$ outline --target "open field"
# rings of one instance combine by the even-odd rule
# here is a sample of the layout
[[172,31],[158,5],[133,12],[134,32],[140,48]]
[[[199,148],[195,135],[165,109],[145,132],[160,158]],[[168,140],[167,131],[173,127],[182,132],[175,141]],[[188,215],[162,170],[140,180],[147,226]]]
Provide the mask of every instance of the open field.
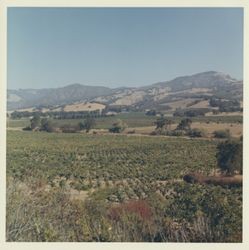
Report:
[[[137,116],[130,114],[123,114],[112,117],[104,117],[96,118],[96,125],[94,131],[101,134],[109,132],[108,130],[117,119],[121,119],[128,124],[128,128],[123,132],[126,134],[130,132],[137,134],[143,134],[148,135],[155,130],[154,122],[157,121],[155,117],[146,116],[142,114],[138,114]],[[193,122],[191,126],[193,128],[203,129],[206,133],[206,137],[212,137],[213,132],[217,130],[222,130],[229,129],[232,137],[240,137],[243,133],[243,125],[241,122],[242,117],[238,116],[234,117],[230,116],[222,117],[218,117],[205,117],[193,118],[191,119]],[[30,125],[29,119],[25,119],[15,120],[12,119],[7,121],[7,127],[11,130],[20,130],[25,127]],[[66,124],[70,124],[75,125],[82,121],[82,119],[65,119],[63,120],[53,120],[53,124],[58,127]],[[181,119],[178,117],[169,117],[173,120],[174,124],[172,124],[171,129],[175,129],[177,125]]]
[[[240,187],[234,188],[218,187],[210,185],[192,185],[182,181],[183,175],[194,170],[207,175],[217,173],[217,164],[215,155],[217,151],[217,140],[207,140],[161,137],[114,135],[92,135],[37,132],[7,131],[7,241],[205,241],[241,241],[241,221],[242,191]],[[203,223],[204,228],[195,228],[196,223]],[[127,215],[119,215],[120,211],[128,211]],[[194,231],[188,231],[190,226]],[[221,217],[216,217],[221,212]],[[144,211],[142,215],[139,211]],[[177,225],[178,229],[173,228]]]
[[[219,130],[229,130],[232,137],[240,137],[243,133],[243,126],[242,124],[234,123],[224,123],[226,124],[219,123],[209,122],[211,123],[198,122],[194,122],[190,125],[192,129],[196,128],[205,131],[205,137],[213,137],[213,132]],[[128,134],[132,132],[132,133],[137,134],[149,135],[155,130],[155,126],[149,126],[147,127],[140,127],[128,128],[123,132]],[[172,124],[171,127],[172,130],[176,128],[178,124]],[[99,130],[95,130],[96,132]]]
[[208,100],[205,100],[201,101],[195,104],[190,106],[192,108],[210,108],[209,101]]
[[188,98],[190,99],[186,99],[172,102],[166,103],[164,104],[169,106],[174,110],[176,110],[178,108],[186,108],[189,103],[190,105],[193,101],[198,100],[200,99],[192,98]]
[[105,105],[98,103],[94,103],[84,102],[82,103],[78,102],[80,103],[69,104],[71,105],[66,105],[63,110],[66,112],[70,112],[72,111],[76,112],[81,111],[93,111],[98,110],[102,111],[105,107]]
[[207,134],[207,136],[212,136],[212,133],[215,131],[220,130],[224,130],[228,129],[229,130],[232,137],[239,137],[243,135],[243,125],[241,124],[235,123],[237,124],[231,123],[227,123],[223,124],[219,123],[205,123],[195,122],[190,126],[193,128],[203,129]]

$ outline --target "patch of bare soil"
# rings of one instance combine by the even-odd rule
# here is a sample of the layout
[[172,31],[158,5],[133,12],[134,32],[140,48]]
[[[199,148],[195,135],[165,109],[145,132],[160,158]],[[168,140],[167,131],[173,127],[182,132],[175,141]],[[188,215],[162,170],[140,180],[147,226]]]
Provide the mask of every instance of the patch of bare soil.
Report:
[[201,101],[195,104],[190,106],[192,108],[210,108],[209,103],[209,101],[208,100],[204,100],[202,101]]
[[219,176],[205,176],[201,174],[195,173],[189,173],[183,177],[183,180],[189,183],[190,183],[209,184],[225,186],[228,185],[228,186],[232,186],[236,185],[241,186],[242,184],[243,177],[242,175],[226,176],[221,175]]
[[243,126],[242,124],[228,123],[205,123],[195,122],[190,126],[193,128],[204,129],[207,133],[208,136],[212,136],[213,132],[219,130],[224,130],[229,129],[232,136],[235,137],[239,137],[242,135],[243,131]]
[[204,115],[206,116],[243,116],[243,112],[221,112],[215,115],[211,112],[209,112]]
[[68,112],[75,111],[73,112],[80,111],[93,111],[98,110],[102,111],[105,107],[105,105],[98,103],[94,103],[85,102],[81,103],[76,103],[71,105],[67,105],[64,107],[64,111],[67,112]]

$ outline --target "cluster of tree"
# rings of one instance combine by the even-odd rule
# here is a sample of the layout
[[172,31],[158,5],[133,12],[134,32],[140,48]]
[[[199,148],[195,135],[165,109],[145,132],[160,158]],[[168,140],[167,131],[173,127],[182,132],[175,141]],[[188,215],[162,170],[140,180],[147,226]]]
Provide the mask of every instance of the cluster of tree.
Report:
[[192,120],[188,118],[185,118],[180,121],[176,128],[172,130],[170,126],[174,123],[173,122],[172,120],[162,116],[161,117],[157,119],[155,123],[156,127],[156,129],[153,133],[152,131],[152,135],[156,135],[158,134],[162,135],[175,136],[182,136],[186,135],[192,137],[205,137],[206,135],[205,131],[201,129],[194,128],[194,129],[191,128]]
[[11,113],[11,117],[12,119],[16,119],[27,118],[36,116],[43,117],[49,117],[53,119],[82,119],[86,118],[90,116],[95,118],[103,116],[98,110],[94,110],[96,111],[72,111],[70,112],[60,111],[46,112],[44,113],[40,111],[29,112],[27,111],[13,111],[15,112]]
[[117,112],[115,113],[127,112],[134,111],[134,108],[130,106],[122,105],[108,105],[103,111],[104,114],[108,112]]
[[202,129],[194,128],[193,129],[191,128],[192,120],[188,118],[185,118],[184,120],[183,118],[177,126],[173,134],[171,135],[184,135],[192,137],[204,137],[206,136],[206,132]]
[[12,119],[16,119],[27,118],[36,116],[43,117],[47,116],[47,114],[43,113],[40,111],[28,112],[30,111],[15,111],[11,113],[11,117]]
[[171,124],[172,126],[173,122],[172,120],[162,116],[155,121],[156,129],[157,130],[166,130],[171,129]]
[[200,108],[198,109],[177,109],[173,114],[173,116],[184,117],[190,117],[205,116],[206,113],[210,112],[210,109],[206,108]]
[[87,133],[93,128],[95,127],[96,123],[95,119],[93,117],[89,116],[87,117],[86,118],[86,119],[79,123],[79,126],[80,130],[86,130]]
[[224,100],[216,98],[210,98],[209,102],[210,106],[214,107],[218,107],[220,112],[231,112],[242,111],[242,108],[240,106],[240,102],[237,100]]
[[[30,125],[27,127],[23,128],[23,130],[36,130],[49,132],[60,131],[64,133],[75,133],[84,130],[85,130],[87,134],[91,129],[93,129],[96,124],[96,123],[95,119],[91,116],[86,116],[86,118],[82,121],[77,124],[64,124],[58,127],[50,118],[42,118],[37,114],[35,114],[30,120]],[[123,121],[119,119],[117,121],[113,123],[111,128],[109,128],[109,132],[114,133],[120,133],[125,130],[126,127],[127,129],[127,124]]]
[[157,113],[156,110],[152,109],[154,110],[149,110],[145,112],[145,115],[150,116],[156,116]]
[[53,132],[57,130],[58,130],[65,133],[73,133],[78,132],[84,130],[88,133],[96,124],[94,117],[88,116],[82,121],[77,124],[74,125],[70,124],[66,124],[59,126],[61,127],[56,127],[55,123],[53,123],[52,119],[47,118],[43,118],[41,119],[39,115],[35,114],[30,120],[30,126],[24,128],[23,130],[36,130],[49,132]]
[[176,129],[176,130],[180,130],[189,131],[191,128],[192,120],[188,118],[184,118],[186,119],[182,119],[178,125]]
[[114,133],[120,133],[125,130],[126,127],[127,129],[127,124],[121,120],[119,119],[114,123],[113,123],[111,128],[109,128],[109,132]]
[[55,130],[55,128],[53,124],[51,119],[50,119],[45,118],[41,120],[41,126],[40,130],[43,131],[50,132],[54,132]]
[[30,125],[22,129],[25,130],[36,130],[49,132],[53,132],[55,129],[55,128],[51,120],[51,119],[46,118],[42,118],[37,114],[35,114],[30,120]]
[[47,114],[54,119],[82,119],[86,118],[91,117],[95,118],[100,117],[102,116],[98,109],[93,111],[75,111],[67,112],[63,111],[55,112],[48,112]]

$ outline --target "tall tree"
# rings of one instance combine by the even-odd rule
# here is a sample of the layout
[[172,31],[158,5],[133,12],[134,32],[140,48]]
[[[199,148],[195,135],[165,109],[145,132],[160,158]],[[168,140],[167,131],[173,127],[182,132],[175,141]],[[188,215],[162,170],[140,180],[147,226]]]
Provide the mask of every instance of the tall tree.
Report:
[[186,119],[182,119],[178,125],[176,129],[179,130],[183,130],[187,131],[191,129],[192,120],[188,118],[184,118]]
[[41,121],[41,130],[48,132],[53,132],[54,128],[53,129],[52,121],[46,118],[43,118]]
[[242,173],[242,162],[243,156],[242,158],[243,153],[243,149],[242,140],[227,140],[227,141],[220,143],[217,148],[218,148],[218,152],[216,155],[218,164],[222,171],[229,174],[233,174],[236,172]]
[[79,123],[79,126],[81,130],[86,130],[87,134],[91,129],[93,129],[96,124],[96,122],[94,118],[89,116],[85,118],[84,121]]
[[40,126],[40,120],[41,122],[40,117],[38,114],[34,114],[33,118],[30,120],[30,126],[32,130],[35,129],[35,128]]
[[121,120],[119,119],[118,118],[117,122],[113,123],[112,127],[109,129],[109,132],[115,133],[119,133],[123,131],[127,126],[127,124]]

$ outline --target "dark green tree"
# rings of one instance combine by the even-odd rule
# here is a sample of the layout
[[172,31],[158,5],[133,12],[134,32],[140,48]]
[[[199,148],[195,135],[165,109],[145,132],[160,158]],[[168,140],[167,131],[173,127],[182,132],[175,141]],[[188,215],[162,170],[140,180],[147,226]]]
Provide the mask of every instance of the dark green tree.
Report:
[[165,118],[162,116],[155,121],[156,129],[162,129],[164,127],[165,123]]
[[35,114],[30,121],[30,127],[32,130],[40,126],[40,121],[41,123],[40,116],[37,114]]
[[233,174],[236,172],[238,172],[242,174],[242,160],[243,152],[242,141],[240,140],[227,140],[227,141],[220,143],[217,148],[218,148],[218,152],[216,155],[218,163],[219,166],[222,171],[228,174]]
[[177,130],[183,130],[187,131],[191,129],[192,120],[188,118],[184,118],[186,119],[182,119],[178,125],[176,129]]
[[150,116],[156,116],[156,110],[148,110],[145,114],[145,115]]
[[119,119],[118,118],[117,122],[113,123],[112,127],[109,129],[109,132],[116,133],[120,133],[120,132],[124,131],[124,130],[127,126],[127,124],[126,123]]
[[161,129],[165,128],[167,130],[169,129],[173,122],[171,119],[168,119],[162,116],[161,117],[157,119],[155,123],[156,127],[156,129]]
[[53,132],[54,128],[51,120],[46,118],[43,118],[41,121],[41,130],[44,131],[49,132]]
[[86,117],[83,122],[80,122],[79,124],[80,130],[86,130],[87,134],[91,129],[93,129],[96,124],[96,122],[94,118],[89,116],[90,117]]

